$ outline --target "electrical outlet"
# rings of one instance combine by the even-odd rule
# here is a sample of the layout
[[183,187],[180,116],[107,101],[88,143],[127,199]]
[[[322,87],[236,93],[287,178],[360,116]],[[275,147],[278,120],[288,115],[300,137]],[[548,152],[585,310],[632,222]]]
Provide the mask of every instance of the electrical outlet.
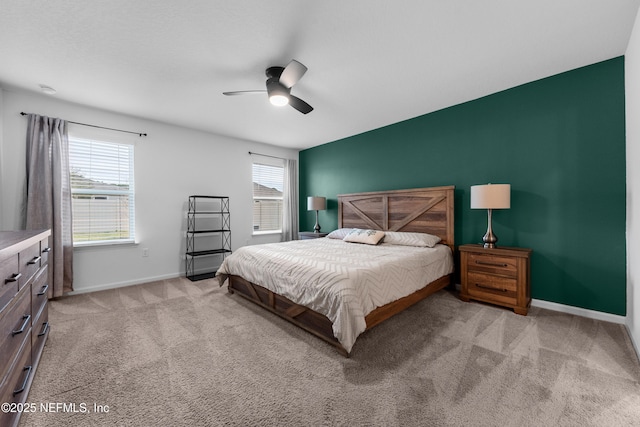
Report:
[[144,257],[148,257],[149,255],[149,248],[143,248],[142,256]]

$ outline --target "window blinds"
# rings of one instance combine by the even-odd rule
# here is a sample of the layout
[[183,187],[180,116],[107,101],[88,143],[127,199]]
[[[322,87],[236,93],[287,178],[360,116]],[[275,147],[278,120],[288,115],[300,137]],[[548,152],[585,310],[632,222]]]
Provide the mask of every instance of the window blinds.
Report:
[[129,241],[135,241],[134,157],[134,149],[133,145],[91,140],[69,137],[69,156],[72,192],[73,232],[74,243]]
[[284,176],[284,170],[283,166],[277,166],[253,163],[252,169],[253,177],[253,226],[254,232],[258,232],[271,231],[276,232],[282,229],[283,196]]

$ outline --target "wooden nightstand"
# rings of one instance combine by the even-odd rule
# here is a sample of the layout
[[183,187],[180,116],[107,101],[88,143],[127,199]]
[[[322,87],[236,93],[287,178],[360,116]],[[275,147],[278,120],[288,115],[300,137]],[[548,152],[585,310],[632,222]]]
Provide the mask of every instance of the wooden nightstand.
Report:
[[299,240],[315,239],[316,238],[326,237],[329,233],[319,232],[321,233],[311,232],[299,232]]
[[486,249],[481,245],[463,245],[458,248],[460,252],[461,284],[460,299],[467,302],[471,299],[504,306],[512,308],[516,314],[526,315],[531,302],[530,289],[530,263],[531,249],[502,247],[491,249]]

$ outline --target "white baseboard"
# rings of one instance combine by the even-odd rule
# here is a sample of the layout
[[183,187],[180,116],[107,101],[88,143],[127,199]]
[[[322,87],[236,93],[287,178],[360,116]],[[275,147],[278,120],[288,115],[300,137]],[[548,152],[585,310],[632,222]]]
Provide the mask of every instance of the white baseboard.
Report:
[[634,338],[634,336],[631,332],[629,325],[630,324],[625,324],[626,327],[628,335],[635,350],[639,361],[640,361],[640,347]]
[[626,317],[582,308],[541,300],[532,299],[531,306],[542,308],[565,313],[576,315],[588,318],[620,324],[626,324]]
[[156,281],[176,278],[177,277],[184,276],[184,273],[177,274],[173,273],[175,274],[170,274],[158,276],[143,278],[135,280],[92,286],[79,288],[65,295],[74,295],[86,293],[106,290],[135,285]]
[[[542,308],[554,311],[576,315],[588,318],[626,325],[626,317],[592,310],[546,301],[536,299],[532,299],[531,306]],[[455,286],[457,291],[460,292],[461,285],[456,283]]]

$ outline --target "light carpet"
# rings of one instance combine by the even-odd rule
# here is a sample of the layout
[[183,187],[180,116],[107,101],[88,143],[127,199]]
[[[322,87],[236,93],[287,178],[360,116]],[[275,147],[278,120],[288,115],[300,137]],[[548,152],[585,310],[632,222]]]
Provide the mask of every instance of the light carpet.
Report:
[[[524,317],[502,308],[476,303],[464,303],[448,290],[441,291],[358,337],[350,358],[344,358],[332,346],[219,286],[212,280],[194,282],[181,278],[63,298],[50,302],[51,333],[27,401],[38,404],[68,404],[57,412],[24,413],[20,426],[308,426],[640,426],[640,365],[624,326],[536,308]],[[94,413],[94,404],[104,409]]]

